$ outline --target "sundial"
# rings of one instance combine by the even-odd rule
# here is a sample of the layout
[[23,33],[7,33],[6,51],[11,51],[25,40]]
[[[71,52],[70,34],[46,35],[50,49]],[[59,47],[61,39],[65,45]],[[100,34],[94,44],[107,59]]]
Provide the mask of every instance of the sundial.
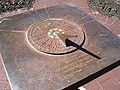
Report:
[[67,36],[76,43],[80,45],[81,45],[84,40],[84,34],[82,30],[78,25],[73,22],[63,19],[57,18],[49,18],[51,19],[47,19],[36,23],[31,26],[28,31],[26,36],[28,40],[28,41],[33,48],[37,51],[42,52],[47,54],[58,55],[66,54],[75,50],[77,48],[73,47],[65,47],[64,42],[63,44],[57,34],[63,34]]
[[1,54],[10,83],[11,87],[15,90],[60,90],[65,88],[77,82],[82,80],[87,77],[120,60],[120,40],[106,28],[101,24],[89,15],[74,5],[70,4],[63,4],[61,5],[53,6],[46,8],[44,8],[26,13],[9,17],[6,18],[9,19],[5,21],[0,24],[0,48]]

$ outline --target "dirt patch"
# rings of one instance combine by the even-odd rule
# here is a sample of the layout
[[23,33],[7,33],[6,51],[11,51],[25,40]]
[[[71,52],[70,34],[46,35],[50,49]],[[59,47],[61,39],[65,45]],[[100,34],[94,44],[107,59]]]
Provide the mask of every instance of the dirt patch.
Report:
[[34,4],[35,0],[0,0],[0,14],[7,12],[13,11],[17,11],[19,9],[28,9],[32,8],[33,4]]
[[119,19],[120,21],[120,0],[88,0],[88,4],[90,8],[91,11],[96,14],[99,13],[103,15],[117,19]]

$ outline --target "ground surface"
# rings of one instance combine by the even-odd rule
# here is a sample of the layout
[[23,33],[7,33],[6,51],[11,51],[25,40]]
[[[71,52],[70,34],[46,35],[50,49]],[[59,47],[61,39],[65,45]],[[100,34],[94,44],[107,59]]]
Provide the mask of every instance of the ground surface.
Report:
[[106,16],[111,17],[115,19],[120,19],[120,0],[88,0],[88,3],[90,4],[88,4],[90,8],[93,13],[99,13]]
[[0,14],[3,13],[12,11],[16,11],[18,9],[30,9],[34,3],[34,0],[1,0],[0,3]]
[[[109,29],[115,34],[119,37],[120,35],[120,21],[116,20],[103,16],[102,16],[98,14],[99,15],[94,15],[91,13],[90,12],[87,4],[87,0],[57,0],[59,1],[55,0],[36,0],[34,7],[34,9],[45,8],[43,7],[55,5],[63,3],[70,2],[78,6],[84,10],[88,13],[90,13],[90,15],[96,19],[104,25]],[[95,80],[93,80],[93,81],[89,83],[84,86],[86,88],[88,88],[88,90],[119,90],[120,88],[120,67],[118,67],[113,70],[109,72]],[[10,86],[9,86],[7,78],[5,74],[5,72],[1,61],[0,63],[0,90],[10,90]],[[20,11],[9,12],[11,13],[6,13],[5,15],[1,15],[0,17],[2,18],[4,17],[11,16],[13,15],[23,13],[28,11],[18,10]]]

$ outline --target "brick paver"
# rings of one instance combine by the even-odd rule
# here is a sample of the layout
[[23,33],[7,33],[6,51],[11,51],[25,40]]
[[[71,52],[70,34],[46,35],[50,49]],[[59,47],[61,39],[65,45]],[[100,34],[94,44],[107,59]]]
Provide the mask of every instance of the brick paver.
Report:
[[112,77],[113,77],[113,76],[112,72],[109,72],[101,76],[96,79],[99,83],[101,83],[107,80]]
[[115,75],[120,74],[120,66],[112,70],[112,73]]
[[[118,66],[118,67],[101,76],[96,79],[95,79],[92,81],[84,85],[84,88],[88,89],[86,90],[120,90],[120,66]],[[99,89],[98,88],[99,86]]]
[[[90,11],[87,4],[87,0],[36,0],[35,4],[33,8],[35,10],[41,8],[43,8],[47,6],[51,6],[55,5],[69,2],[74,4],[76,5],[88,13],[90,13],[90,15],[100,22],[113,32],[115,34],[119,37],[120,37],[120,21],[100,15],[99,14],[95,15],[91,13],[90,12]],[[89,90],[120,90],[120,66],[114,69],[110,72],[109,72],[95,80],[94,80],[84,86]],[[10,90],[10,87],[8,83],[7,78],[5,74],[3,66],[1,62],[1,59],[0,61],[0,90]],[[19,10],[17,11],[16,11],[0,15],[0,18],[2,18],[18,14],[20,14],[28,11],[23,10]]]
[[[105,90],[115,90],[115,87],[120,85],[120,84],[117,79],[113,76],[112,77],[108,79],[101,83],[100,82],[101,87]],[[116,90],[118,90],[117,88]],[[112,82],[112,83],[111,84],[111,82]],[[120,89],[120,88],[119,87],[119,89]]]
[[88,90],[102,90],[102,88],[99,83],[95,80],[92,81],[87,84],[83,86],[85,87],[83,88],[86,88]]

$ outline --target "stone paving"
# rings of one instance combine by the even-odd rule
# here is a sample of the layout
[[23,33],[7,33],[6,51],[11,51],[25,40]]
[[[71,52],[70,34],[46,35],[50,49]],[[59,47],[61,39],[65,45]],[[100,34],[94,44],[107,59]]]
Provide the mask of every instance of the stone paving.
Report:
[[[119,37],[120,37],[120,21],[110,18],[106,17],[107,16],[102,16],[98,14],[99,15],[95,15],[90,12],[88,7],[87,5],[87,1],[85,0],[36,0],[34,7],[32,10],[37,10],[35,9],[43,8],[47,6],[51,6],[63,3],[67,3],[68,2],[76,5],[88,13],[93,17],[104,25],[115,34]],[[113,70],[105,74],[89,83],[84,86],[86,88],[89,90],[113,90],[114,87],[114,90],[119,90],[120,88],[120,67],[118,67]],[[0,90],[10,90],[10,86],[9,86],[7,78],[5,74],[5,72],[1,61],[0,64],[0,82],[1,80],[0,85]],[[2,18],[14,15],[19,14],[26,12],[29,12],[27,11],[19,10],[17,11],[4,14],[6,15],[1,15],[0,17]],[[112,84],[111,82],[112,80]],[[106,77],[108,78],[105,78]],[[109,88],[111,89],[108,89]]]

